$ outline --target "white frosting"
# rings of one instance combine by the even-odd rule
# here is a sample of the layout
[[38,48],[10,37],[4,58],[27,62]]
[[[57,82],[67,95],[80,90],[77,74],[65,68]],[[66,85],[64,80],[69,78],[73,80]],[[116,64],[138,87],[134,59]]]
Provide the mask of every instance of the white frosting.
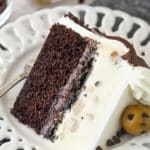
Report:
[[149,105],[150,105],[150,69],[149,69],[142,67],[136,67],[134,68],[133,69],[133,75],[132,73],[131,80],[129,82],[132,92],[133,95],[135,99],[144,104]]
[[[54,143],[50,143],[50,149],[55,150],[95,150],[98,145],[101,145],[105,149],[107,139],[113,136],[120,127],[120,116],[125,107],[134,102],[132,95],[138,99],[143,99],[145,100],[140,102],[149,103],[150,86],[150,75],[149,70],[141,67],[133,67],[125,61],[118,57],[120,55],[125,54],[128,50],[125,45],[118,41],[107,39],[105,37],[96,35],[93,33],[76,24],[71,20],[66,17],[60,20],[59,23],[64,25],[69,28],[71,28],[82,36],[91,38],[99,42],[97,50],[98,56],[96,56],[93,66],[94,66],[92,71],[85,84],[86,89],[82,91],[77,101],[74,105],[72,109],[67,112],[66,113],[62,123],[59,126],[56,134],[60,137]],[[117,51],[118,56],[110,55],[115,51]],[[99,80],[99,85],[95,87],[95,83]],[[130,90],[129,85],[130,85],[132,90]],[[135,78],[136,74],[139,75]]]

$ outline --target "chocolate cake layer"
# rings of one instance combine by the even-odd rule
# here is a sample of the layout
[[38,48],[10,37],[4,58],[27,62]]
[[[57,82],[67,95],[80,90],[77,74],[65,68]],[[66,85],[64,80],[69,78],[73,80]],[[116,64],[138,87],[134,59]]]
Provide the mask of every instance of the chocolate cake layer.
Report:
[[55,131],[58,125],[62,120],[65,111],[70,108],[72,104],[76,101],[77,97],[80,93],[82,87],[87,76],[91,69],[92,65],[94,51],[96,48],[96,43],[91,40],[86,38],[82,38],[79,34],[75,33],[72,29],[69,29],[62,25],[56,24],[52,26],[51,31],[31,71],[28,78],[23,87],[17,99],[11,112],[20,122],[27,125],[35,130],[38,134],[42,134],[49,139],[53,140],[55,136]]

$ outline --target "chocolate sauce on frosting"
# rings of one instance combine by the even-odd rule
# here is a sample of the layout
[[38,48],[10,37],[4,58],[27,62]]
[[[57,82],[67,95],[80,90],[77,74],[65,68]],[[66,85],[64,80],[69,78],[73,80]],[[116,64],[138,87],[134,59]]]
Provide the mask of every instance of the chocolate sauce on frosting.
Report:
[[144,59],[141,58],[137,55],[135,50],[132,44],[131,44],[126,40],[120,37],[116,36],[109,36],[103,33],[96,28],[95,29],[94,27],[93,32],[97,32],[96,33],[105,37],[109,39],[116,40],[117,40],[123,43],[129,50],[126,54],[121,57],[125,60],[126,60],[131,64],[135,66],[141,66],[145,67],[150,68],[146,63],[144,60]]

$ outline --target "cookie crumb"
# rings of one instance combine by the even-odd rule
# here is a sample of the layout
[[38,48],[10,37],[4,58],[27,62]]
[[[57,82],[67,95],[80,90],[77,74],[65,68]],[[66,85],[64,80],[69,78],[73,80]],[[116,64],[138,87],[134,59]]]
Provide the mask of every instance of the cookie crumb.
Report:
[[87,94],[84,94],[85,97],[87,97]]
[[145,56],[145,52],[141,52],[141,55],[144,56]]
[[104,150],[99,146],[97,146],[96,150]]
[[87,89],[86,88],[85,84],[83,87],[83,90]]
[[101,83],[102,82],[99,81],[95,82],[95,86],[98,87]]
[[106,144],[107,146],[111,146],[115,145],[115,142],[113,140],[109,139],[108,139]]
[[118,52],[116,51],[112,51],[110,55],[113,57],[114,57],[118,56]]
[[120,143],[121,141],[119,137],[117,136],[113,136],[113,140],[115,143],[116,144]]
[[121,137],[126,134],[125,130],[122,128],[118,131],[117,132],[116,136]]

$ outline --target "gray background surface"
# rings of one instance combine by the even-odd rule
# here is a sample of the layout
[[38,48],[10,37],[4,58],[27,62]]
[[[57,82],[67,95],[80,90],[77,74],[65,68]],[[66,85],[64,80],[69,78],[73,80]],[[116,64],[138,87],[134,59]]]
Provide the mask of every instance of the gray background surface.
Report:
[[113,9],[117,9],[127,12],[133,16],[135,16],[141,18],[146,21],[150,24],[150,0],[94,0],[94,2],[90,5],[95,6],[105,6]]
[[[119,9],[127,12],[133,16],[136,16],[141,18],[145,20],[150,24],[150,0],[86,0],[85,1],[87,4],[87,1],[95,1],[90,5],[95,6],[104,6],[109,7],[113,9]],[[35,5],[33,5],[32,0],[14,0],[15,2],[15,3],[12,15],[7,23],[15,20],[23,15],[30,14],[40,9],[42,9],[41,8]],[[68,0],[63,0],[63,2],[59,4],[62,5],[67,5],[73,1],[73,0]],[[51,7],[60,6],[57,4],[53,4]],[[77,2],[79,0],[74,0],[75,1]],[[25,8],[27,9],[24,9]]]

